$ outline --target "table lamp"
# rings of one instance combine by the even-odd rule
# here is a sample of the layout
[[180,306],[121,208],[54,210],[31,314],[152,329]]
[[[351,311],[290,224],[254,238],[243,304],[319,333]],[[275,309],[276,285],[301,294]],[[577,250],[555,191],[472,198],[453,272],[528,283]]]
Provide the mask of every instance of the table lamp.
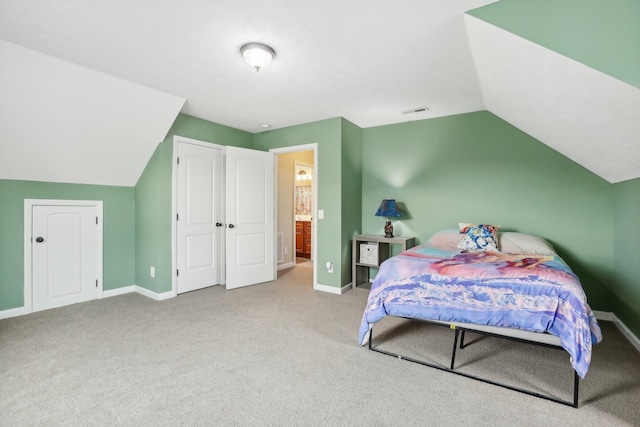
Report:
[[385,231],[385,237],[390,238],[394,237],[393,232],[393,227],[390,218],[393,217],[403,217],[397,206],[395,199],[383,199],[375,215],[376,216],[386,217],[387,219],[384,229]]

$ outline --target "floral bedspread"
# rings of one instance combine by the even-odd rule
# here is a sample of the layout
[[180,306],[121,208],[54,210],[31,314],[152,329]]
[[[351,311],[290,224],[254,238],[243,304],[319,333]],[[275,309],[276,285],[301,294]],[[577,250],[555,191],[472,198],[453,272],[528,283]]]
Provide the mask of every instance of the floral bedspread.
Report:
[[453,321],[512,328],[538,332],[547,332],[560,338],[561,344],[571,357],[572,365],[580,377],[585,378],[591,359],[592,345],[602,340],[601,331],[577,277],[559,256],[531,255],[515,255],[481,251],[467,252],[452,251],[422,244],[387,260],[381,266],[371,288],[359,331],[359,345],[367,343],[371,325],[387,315],[427,320]]

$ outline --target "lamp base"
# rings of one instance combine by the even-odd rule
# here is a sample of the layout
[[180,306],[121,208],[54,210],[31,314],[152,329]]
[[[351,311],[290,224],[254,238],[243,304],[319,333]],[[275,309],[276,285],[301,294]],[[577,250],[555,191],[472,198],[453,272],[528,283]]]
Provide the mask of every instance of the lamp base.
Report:
[[390,220],[388,219],[386,222],[384,229],[386,238],[390,238],[394,237],[393,232],[393,225],[392,225]]

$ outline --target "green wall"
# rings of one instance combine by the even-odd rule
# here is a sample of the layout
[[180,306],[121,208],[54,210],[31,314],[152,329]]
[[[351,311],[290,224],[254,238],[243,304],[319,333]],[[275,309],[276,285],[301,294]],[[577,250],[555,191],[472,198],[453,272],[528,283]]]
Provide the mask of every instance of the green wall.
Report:
[[342,155],[341,160],[342,182],[341,192],[342,198],[341,214],[342,220],[341,228],[342,248],[341,252],[346,268],[342,268],[342,284],[351,283],[352,236],[361,232],[362,226],[361,218],[362,210],[362,129],[347,120],[342,119]]
[[363,129],[362,224],[364,233],[383,234],[384,220],[373,216],[382,198],[395,198],[407,215],[393,223],[398,236],[416,236],[422,243],[435,231],[446,228],[456,228],[458,222],[490,223],[500,225],[502,231],[516,231],[543,236],[554,244],[560,254],[580,277],[593,309],[610,311],[612,307],[612,296],[606,285],[611,278],[613,265],[613,226],[610,184],[487,111],[371,128]]
[[466,13],[506,30],[634,86],[640,88],[640,0],[503,0]]
[[613,312],[633,331],[636,336],[640,338],[640,263],[637,259],[640,255],[640,179],[635,179],[613,185],[614,223],[614,279],[610,284],[616,297]]
[[[173,135],[177,135],[218,144],[266,150],[310,143],[318,143],[319,208],[325,210],[325,218],[318,221],[318,283],[338,288],[350,282],[351,236],[356,233],[382,234],[384,221],[373,216],[382,198],[396,198],[406,216],[394,222],[396,235],[416,236],[420,242],[439,229],[455,227],[459,221],[495,223],[503,229],[540,235],[551,241],[581,279],[592,307],[597,310],[612,311],[639,337],[640,333],[640,265],[635,258],[640,250],[640,179],[612,185],[488,112],[483,112],[363,129],[340,117],[256,134],[252,134],[180,114],[165,139],[157,148],[135,187],[120,187],[0,180],[0,311],[23,306],[23,207],[25,198],[104,200],[104,290],[136,284],[158,293],[169,292],[172,286],[171,207]],[[334,274],[321,267],[328,261],[334,262]],[[156,267],[156,278],[149,278],[149,266]]]
[[[136,284],[157,293],[169,292],[172,288],[172,217],[173,139],[175,135],[217,144],[251,148],[253,139],[252,134],[183,114],[179,114],[165,139],[157,148],[137,183],[135,189],[135,247],[136,263],[135,274]],[[149,272],[151,265],[156,269],[155,278],[151,278]]]
[[[317,122],[268,131],[254,135],[255,148],[267,151],[272,149],[313,143],[317,143],[318,169],[316,173],[318,177],[318,209],[324,209],[324,219],[318,219],[316,224],[318,237],[316,259],[319,267],[317,271],[317,279],[319,284],[340,288],[343,283],[342,271],[350,267],[341,256],[343,244],[342,237],[342,188],[343,182],[341,173],[342,141],[342,119],[335,118]],[[334,263],[334,273],[328,273],[324,266],[328,260]]]
[[103,289],[108,290],[135,284],[134,219],[134,189],[130,187],[119,187],[9,180],[0,180],[0,311],[24,306],[24,240],[24,199],[99,200],[103,201],[104,236],[103,247]]

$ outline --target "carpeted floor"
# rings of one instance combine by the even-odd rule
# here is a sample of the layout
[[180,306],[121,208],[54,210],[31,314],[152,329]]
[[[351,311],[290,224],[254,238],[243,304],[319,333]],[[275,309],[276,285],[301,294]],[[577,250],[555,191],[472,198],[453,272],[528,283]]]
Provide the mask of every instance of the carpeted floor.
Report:
[[[340,296],[311,290],[311,268],[296,267],[280,272],[278,281],[230,291],[218,286],[157,302],[137,294],[123,295],[0,321],[0,426],[111,426],[181,425],[222,426],[266,425],[271,426],[339,425],[350,426],[464,426],[565,425],[596,426],[640,425],[640,356],[611,323],[602,322],[604,342],[595,346],[590,372],[581,384],[580,409],[576,409],[376,353],[356,345],[357,334],[368,291],[360,288]],[[471,345],[458,353],[456,365],[459,369],[570,399],[572,374],[566,352],[476,336]],[[448,363],[453,337],[450,329],[388,317],[375,325],[375,342],[381,348],[444,364]]]

